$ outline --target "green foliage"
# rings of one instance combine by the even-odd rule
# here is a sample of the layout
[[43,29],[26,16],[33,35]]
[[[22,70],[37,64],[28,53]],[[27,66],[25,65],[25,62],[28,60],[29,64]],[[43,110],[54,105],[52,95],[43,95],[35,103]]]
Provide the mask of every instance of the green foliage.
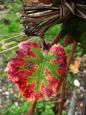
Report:
[[[55,102],[53,101],[47,101],[49,102],[41,101],[43,102],[38,102],[36,106],[36,108],[35,115],[57,115],[57,112],[56,114],[54,110],[55,106]],[[27,115],[31,104],[27,102],[24,102],[23,105],[19,106],[21,107],[15,105],[9,106],[4,110],[3,111],[1,115]],[[62,115],[67,115],[67,114],[64,110]]]
[[19,25],[17,25],[15,21],[14,23],[13,21],[13,24],[12,22],[10,26],[9,24],[8,31],[10,33],[15,32],[13,33],[18,32],[20,31],[20,29]]
[[29,111],[30,104],[27,102],[26,102],[21,106],[19,107],[15,105],[10,106],[5,109],[2,113],[2,115],[22,115],[20,114],[24,115],[27,115],[28,109]]
[[52,42],[56,35],[59,33],[61,29],[61,25],[56,25],[52,27],[48,30],[48,31],[45,36],[46,38],[47,43],[48,42]]
[[[3,28],[1,29],[0,29],[0,33],[4,35],[5,34],[9,34],[17,32],[21,32],[22,30],[22,25],[20,23],[20,17],[21,3],[20,3],[14,2],[16,3],[13,3],[9,4],[11,3],[6,3],[7,9],[5,9],[2,13],[2,15],[0,15],[0,28]],[[9,24],[4,23],[3,19],[4,20],[8,20],[9,22]]]
[[55,115],[54,111],[53,110],[55,106],[55,103],[53,101],[49,102],[51,101],[47,102],[38,102],[36,109],[36,115],[40,115],[38,114],[43,115]]
[[[23,105],[19,107],[15,105],[10,106],[5,109],[2,113],[2,115],[27,115],[28,112],[30,107],[30,103],[26,102],[25,101]],[[54,102],[38,102],[36,108],[35,115],[55,115],[54,111],[53,110],[53,109],[55,106]]]

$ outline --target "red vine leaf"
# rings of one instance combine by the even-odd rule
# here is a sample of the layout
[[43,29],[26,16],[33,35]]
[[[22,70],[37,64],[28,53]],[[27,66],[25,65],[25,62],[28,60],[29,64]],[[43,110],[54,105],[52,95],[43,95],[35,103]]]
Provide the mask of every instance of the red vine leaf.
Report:
[[8,77],[15,83],[24,97],[28,100],[32,100],[32,101],[36,99],[40,100],[45,99],[49,99],[58,94],[58,92],[63,80],[64,80],[66,68],[66,57],[64,49],[59,45],[53,45],[47,53],[44,52],[46,51],[42,51],[42,48],[34,41],[28,41],[20,43],[18,52],[17,53],[16,57],[9,62],[7,68]]

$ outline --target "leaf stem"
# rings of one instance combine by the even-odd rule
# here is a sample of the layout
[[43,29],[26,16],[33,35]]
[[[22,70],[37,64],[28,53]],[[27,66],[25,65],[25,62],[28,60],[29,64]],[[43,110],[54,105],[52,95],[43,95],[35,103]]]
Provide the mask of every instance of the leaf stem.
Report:
[[[66,91],[66,87],[67,81],[66,76],[62,86],[62,93],[61,102],[59,106],[59,108],[58,115],[62,115],[62,111],[64,103]],[[77,42],[75,41],[74,41],[70,54],[68,58],[67,62],[66,75],[67,75],[68,70],[73,57],[73,55],[75,51],[77,46]]]
[[34,100],[30,109],[28,115],[34,115],[36,105],[37,101],[38,100]]
[[49,44],[47,44],[43,36],[40,36],[40,37],[42,41],[42,45],[43,49],[44,49],[48,50],[49,48]]
[[62,37],[61,32],[55,37],[54,41],[50,44],[50,48],[51,47],[55,44],[58,43],[58,42],[61,38]]

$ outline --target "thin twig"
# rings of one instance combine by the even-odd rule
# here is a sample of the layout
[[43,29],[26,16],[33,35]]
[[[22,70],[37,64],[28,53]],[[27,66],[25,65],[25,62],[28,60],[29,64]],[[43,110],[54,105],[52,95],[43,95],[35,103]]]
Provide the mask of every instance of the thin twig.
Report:
[[59,33],[51,44],[50,46],[51,48],[54,44],[58,43],[58,42],[61,38],[62,37],[61,33]]
[[15,39],[13,38],[19,37],[25,34],[17,34],[19,35],[11,36],[11,37],[0,40],[0,42],[4,42],[8,40]]
[[[66,76],[62,86],[62,93],[61,102],[59,106],[59,108],[58,115],[62,115],[62,111],[64,103],[66,90],[67,79]],[[73,55],[75,51],[77,46],[77,42],[75,41],[74,41],[70,54],[68,58],[67,62],[66,75],[67,75],[68,70],[73,57]]]
[[22,33],[20,32],[16,32],[14,33],[6,34],[2,33],[4,34],[0,34],[0,36],[4,37],[2,36],[4,36],[8,37],[6,36],[13,35],[18,35]]
[[34,102],[33,102],[29,111],[28,115],[34,115],[36,105],[37,101],[38,100],[34,100]]
[[78,43],[75,41],[74,41],[70,54],[67,60],[67,65],[66,74],[67,74],[69,67],[73,57],[73,55],[76,49]]
[[5,53],[14,49],[18,47],[18,45],[15,46],[10,48],[2,51],[0,53],[1,54]]

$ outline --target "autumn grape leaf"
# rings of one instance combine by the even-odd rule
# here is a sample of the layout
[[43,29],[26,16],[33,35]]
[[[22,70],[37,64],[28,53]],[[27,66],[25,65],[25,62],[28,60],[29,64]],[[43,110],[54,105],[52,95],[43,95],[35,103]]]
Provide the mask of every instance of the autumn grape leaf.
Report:
[[41,49],[40,45],[33,40],[32,41],[26,40],[28,41],[23,42],[19,45],[19,49],[15,58],[12,59],[8,64],[7,68],[7,72],[9,79],[11,79],[16,85],[20,91],[23,96],[29,101],[29,100],[32,101],[35,99],[40,100],[46,99],[50,98],[49,99],[54,96],[57,96],[60,86],[61,85],[63,80],[64,80],[66,67],[66,55],[64,50],[62,46],[58,45],[53,45],[49,50],[45,51],[42,50],[44,49]]

